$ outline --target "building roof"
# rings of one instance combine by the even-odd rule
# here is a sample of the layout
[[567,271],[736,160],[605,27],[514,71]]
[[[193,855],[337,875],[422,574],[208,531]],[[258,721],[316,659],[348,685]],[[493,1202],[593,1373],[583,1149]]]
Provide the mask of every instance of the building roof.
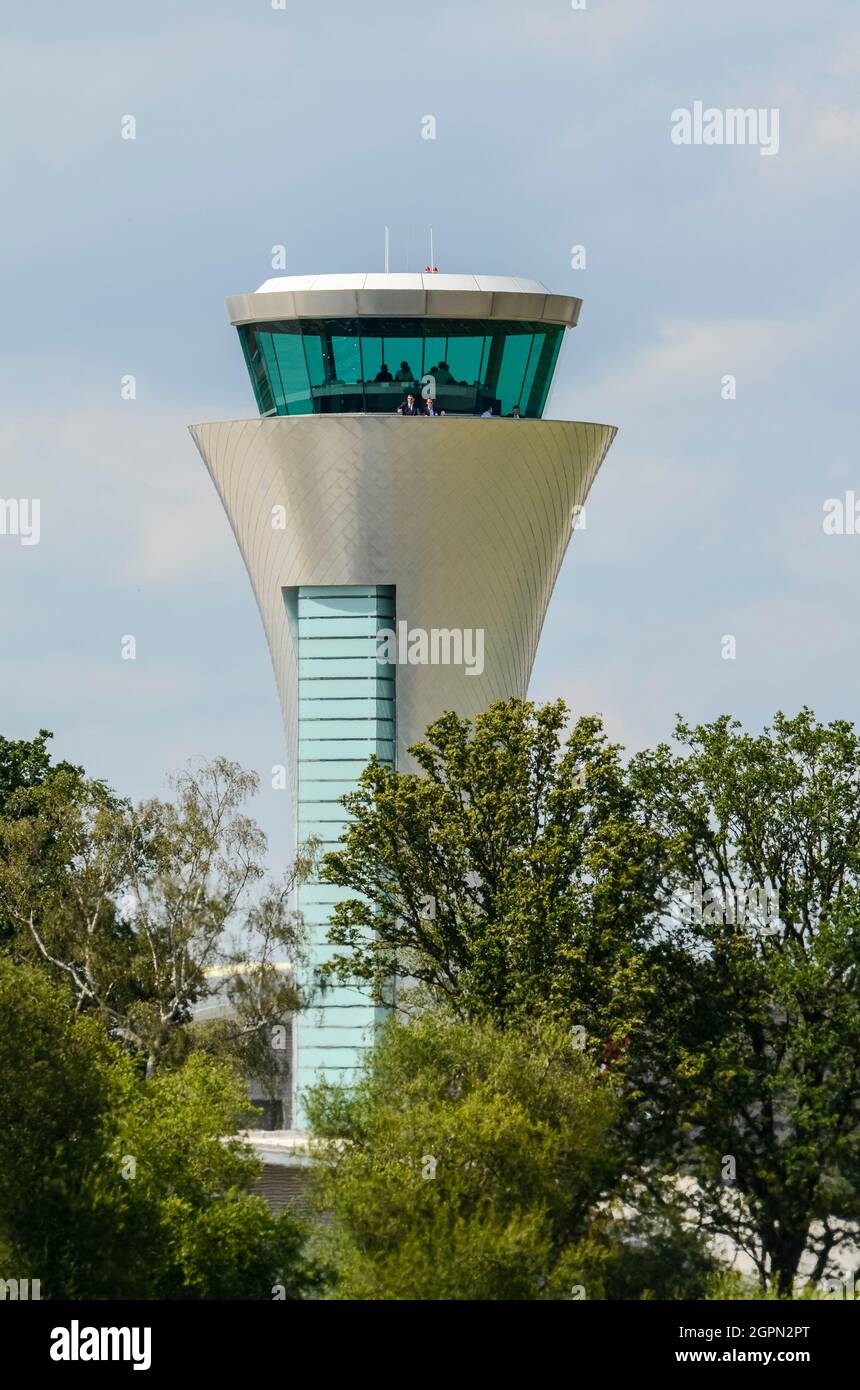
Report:
[[235,296],[226,300],[230,320],[234,325],[306,318],[373,317],[428,317],[526,320],[575,327],[582,301],[573,297],[552,294],[541,282],[520,277],[482,276],[435,273],[378,272],[275,277],[264,282],[255,293]]
[[541,282],[520,277],[482,276],[436,272],[424,273],[379,272],[360,274],[354,273],[275,277],[267,280],[258,288],[257,293],[304,290],[413,289],[434,289],[500,292],[535,293],[546,295],[549,291]]

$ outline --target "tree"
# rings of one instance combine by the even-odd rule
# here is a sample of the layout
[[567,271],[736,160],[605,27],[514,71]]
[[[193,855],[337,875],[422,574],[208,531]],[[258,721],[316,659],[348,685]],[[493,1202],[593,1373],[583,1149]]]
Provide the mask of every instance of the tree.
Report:
[[858,992],[860,889],[860,740],[845,721],[819,725],[809,710],[751,736],[727,717],[695,728],[679,722],[675,750],[663,745],[623,763],[595,719],[579,719],[562,747],[563,706],[495,705],[471,725],[450,714],[437,721],[414,752],[424,776],[403,775],[372,765],[347,805],[353,819],[343,849],[325,860],[325,875],[357,896],[335,908],[330,939],[342,952],[326,969],[336,978],[354,977],[381,996],[390,979],[410,975],[463,1019],[488,1019],[505,1029],[530,1016],[560,1019],[612,1071],[622,1095],[617,1134],[626,1156],[627,1201],[643,1210],[689,1196],[688,1214],[706,1236],[728,1236],[755,1260],[763,1285],[790,1292],[806,1255],[815,1281],[833,1272],[834,1254],[856,1241],[860,1204],[860,1003]]
[[290,1216],[273,1217],[262,1198],[248,1193],[260,1165],[235,1134],[237,1121],[247,1104],[242,1083],[227,1064],[195,1054],[181,1067],[144,1081],[141,1066],[107,1036],[96,1013],[75,1013],[67,991],[51,983],[42,971],[0,959],[0,1166],[0,1249],[7,1264],[3,1277],[40,1279],[43,1297],[54,1299],[135,1298],[191,1298],[272,1299],[273,1291],[292,1300],[312,1293],[320,1285],[321,1271],[304,1255],[304,1235]]
[[373,761],[345,803],[352,817],[343,849],[325,857],[324,878],[357,894],[335,908],[328,940],[343,950],[327,967],[328,976],[358,980],[383,999],[390,979],[411,976],[463,1018],[489,1018],[501,1027],[536,1014],[549,1014],[581,1028],[591,1047],[620,1046],[648,1010],[654,989],[648,968],[648,947],[664,907],[665,848],[628,788],[619,749],[606,741],[598,718],[581,718],[563,742],[567,712],[562,701],[542,707],[513,699],[493,705],[473,723],[447,713],[429,727],[426,741],[411,750],[424,775],[396,773]]
[[643,1197],[640,1183],[627,1181],[595,1216],[580,1251],[581,1278],[591,1297],[614,1301],[668,1300],[689,1301],[708,1298],[725,1270],[700,1231],[689,1219],[683,1201],[668,1202],[663,1193],[658,1203]]
[[430,1010],[408,1024],[388,1021],[354,1090],[323,1082],[309,1095],[308,1113],[316,1140],[318,1202],[332,1217],[328,1228],[340,1281],[336,1296],[357,1299],[541,1299],[582,1297],[580,1245],[588,1232],[592,1210],[613,1177],[616,1157],[607,1139],[616,1107],[608,1075],[599,1073],[565,1031],[554,1024],[500,1030],[490,1022],[470,1023]]
[[[35,814],[33,790],[52,782],[60,795],[74,796],[76,790],[85,784],[84,770],[67,762],[53,763],[46,743],[53,736],[47,729],[41,729],[33,740],[8,740],[0,735],[0,819],[13,820]],[[6,920],[0,907],[0,946],[9,942],[15,935],[14,923]],[[107,795],[107,789],[100,783],[92,782],[93,789],[98,787]]]
[[[33,740],[8,740],[0,735],[0,814],[5,816],[14,810],[16,794],[42,784],[53,776],[64,774],[76,774],[83,777],[83,769],[66,762],[52,764],[46,741],[54,736],[47,729],[41,729]],[[17,802],[23,808],[26,803]]]
[[790,1295],[804,1253],[813,1260],[813,1281],[832,1273],[831,1257],[840,1247],[856,1245],[860,1196],[860,739],[845,720],[821,725],[806,708],[793,719],[777,713],[771,728],[752,736],[727,716],[697,727],[677,723],[678,750],[663,745],[632,760],[631,784],[673,846],[676,912],[667,929],[669,965],[661,1027],[642,1041],[638,1079],[665,1148],[679,1167],[697,1180],[691,1197],[704,1230],[730,1236],[754,1259],[763,1283]]
[[[193,1045],[231,1052],[256,1073],[274,1065],[270,1031],[299,1005],[293,974],[282,969],[283,958],[301,954],[300,931],[290,908],[291,888],[308,863],[302,855],[280,883],[264,883],[265,835],[241,809],[259,779],[223,758],[183,772],[174,782],[176,801],[150,800],[135,808],[72,768],[38,779],[12,797],[12,813],[0,817],[0,913],[12,927],[11,949],[16,960],[37,964],[66,985],[79,1011],[95,1011],[114,1035],[145,1058],[150,1075],[164,1062],[178,1063]],[[215,993],[226,1005],[230,1021],[192,1028],[194,1006]]]

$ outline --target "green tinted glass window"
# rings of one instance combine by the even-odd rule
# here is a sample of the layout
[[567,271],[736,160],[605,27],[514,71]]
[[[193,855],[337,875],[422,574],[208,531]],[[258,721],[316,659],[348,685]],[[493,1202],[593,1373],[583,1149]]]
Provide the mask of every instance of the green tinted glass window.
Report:
[[443,337],[428,337],[424,339],[423,350],[423,374],[431,374],[435,377],[445,375],[444,371],[439,372],[439,364],[445,361],[447,340]]
[[561,343],[563,332],[561,327],[553,326],[547,329],[540,350],[536,352],[537,364],[528,399],[524,404],[524,414],[534,417],[540,417],[545,406]]
[[395,380],[405,386],[419,382],[422,374],[423,354],[423,341],[421,337],[398,337],[390,340],[389,353],[395,358],[396,366],[393,371]]
[[311,413],[311,403],[308,393],[308,380],[306,363],[301,336],[297,333],[278,333],[270,335],[279,374],[284,410],[278,413],[295,414]]
[[488,340],[483,334],[464,336],[453,336],[448,339],[445,362],[451,375],[455,381],[463,385],[476,385],[481,378],[482,363],[487,349]]
[[240,339],[260,412],[264,416],[277,413],[268,376],[262,358],[255,330],[243,327],[239,329]]
[[323,354],[323,347],[321,334],[309,332],[302,334],[302,343],[305,356],[309,386],[313,393],[313,388],[321,388],[326,382],[326,372]]
[[541,417],[564,330],[559,326],[514,321],[387,319],[296,320],[244,326],[238,329],[260,414],[394,412],[411,389],[418,395],[422,375],[435,374],[438,406],[448,414],[480,414],[488,410],[507,415],[517,403],[525,416]]
[[546,336],[545,332],[537,332],[532,336],[528,360],[526,366],[522,389],[519,401],[522,412],[526,413],[527,405],[534,382],[542,349]]
[[332,334],[332,341],[335,381],[346,384],[363,383],[361,357],[359,346],[359,338],[357,334]]
[[276,355],[273,342],[274,335],[270,333],[260,333],[259,338],[259,348],[266,373],[271,386],[277,413],[282,414],[287,414],[286,402]]
[[385,337],[378,331],[374,334],[371,324],[366,324],[366,332],[361,333],[359,338],[363,368],[365,410],[371,413],[392,413],[402,401],[404,396],[404,386],[394,380],[399,360],[397,340]]
[[534,335],[530,333],[509,335],[505,337],[500,371],[497,386],[497,393],[500,403],[502,414],[507,415],[515,404],[520,404],[523,382]]
[[363,379],[367,382],[374,382],[377,376],[382,372],[385,364],[386,372],[390,372],[390,368],[387,363],[385,353],[385,339],[380,336],[368,336],[360,337],[360,344],[363,372]]

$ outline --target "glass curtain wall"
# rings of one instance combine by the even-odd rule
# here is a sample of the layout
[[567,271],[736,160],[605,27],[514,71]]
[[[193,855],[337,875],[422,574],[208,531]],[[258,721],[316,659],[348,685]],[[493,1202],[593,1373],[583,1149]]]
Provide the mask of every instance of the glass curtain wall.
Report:
[[524,417],[541,418],[564,331],[561,326],[514,321],[395,319],[373,318],[287,321],[239,327],[239,334],[261,415],[293,415],[314,413],[395,412],[410,391],[420,398],[422,385],[434,378],[437,408],[453,415],[510,415],[516,405]]
[[[393,585],[305,587],[283,591],[298,653],[298,843],[317,838],[322,853],[338,849],[351,817],[340,798],[356,789],[371,754],[390,770],[395,765],[396,665],[379,660],[381,631],[396,630],[396,593]],[[306,951],[299,977],[313,1004],[297,1014],[295,1072],[298,1097],[297,1127],[306,1128],[302,1095],[322,1074],[328,1081],[351,1081],[387,1012],[373,1004],[358,985],[333,984],[320,988],[318,970],[334,954],[327,937],[333,905],[353,895],[348,890],[327,885],[315,876],[298,886],[298,903],[306,934]]]

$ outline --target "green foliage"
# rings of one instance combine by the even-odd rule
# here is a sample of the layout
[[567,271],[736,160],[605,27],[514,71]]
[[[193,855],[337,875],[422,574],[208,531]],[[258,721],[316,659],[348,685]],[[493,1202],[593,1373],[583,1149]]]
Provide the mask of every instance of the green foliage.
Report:
[[744,1275],[733,1269],[723,1269],[716,1272],[708,1282],[705,1295],[706,1301],[779,1301],[790,1302],[818,1300],[825,1296],[813,1285],[807,1284],[798,1292],[781,1293],[775,1285],[765,1289],[759,1280]]
[[[0,921],[7,922],[7,945],[15,960],[36,964],[69,990],[79,1010],[96,1013],[114,1037],[145,1058],[150,1074],[163,1065],[179,1065],[193,1046],[233,1058],[275,1084],[276,1058],[268,1045],[273,1025],[281,1023],[299,1003],[293,977],[278,962],[301,955],[300,931],[289,905],[292,886],[307,864],[301,857],[283,882],[264,883],[265,835],[242,809],[258,778],[221,758],[175,778],[175,801],[151,800],[135,808],[67,764],[46,771],[41,744],[24,753],[14,744],[5,761],[20,783],[0,813]],[[222,1018],[196,1026],[193,1007],[217,992]]]
[[626,1202],[618,1199],[596,1214],[580,1253],[581,1279],[589,1297],[614,1301],[667,1300],[696,1300],[705,1298],[720,1270],[719,1264],[700,1231],[691,1226],[680,1202],[655,1204],[634,1184]]
[[[663,1137],[672,1161],[698,1180],[700,1216],[710,1230],[731,1235],[754,1258],[763,1277],[789,1294],[805,1249],[814,1255],[816,1281],[860,1214],[860,871],[860,739],[844,720],[822,726],[806,709],[793,719],[777,714],[772,728],[751,736],[726,717],[695,728],[678,723],[679,753],[664,746],[633,759],[630,781],[674,847],[676,889],[683,894],[671,933],[670,968],[663,1024],[650,1038],[651,1078],[660,1072],[659,1088],[643,1070],[642,1086],[664,1113]],[[703,905],[691,911],[689,898],[699,893]]]
[[[372,762],[347,804],[352,820],[343,848],[325,860],[325,878],[351,892],[335,909],[329,939],[340,951],[323,973],[390,999],[394,977],[412,977],[408,1024],[390,1023],[356,1091],[320,1086],[309,1105],[322,1153],[319,1182],[344,1298],[558,1298],[582,1284],[590,1298],[792,1297],[802,1256],[810,1263],[809,1297],[830,1274],[860,1215],[860,738],[845,720],[820,725],[808,709],[752,736],[726,716],[625,761],[594,718],[580,718],[566,734],[566,708],[508,701],[470,722],[446,713],[413,751],[422,775],[395,774]],[[255,779],[222,759],[179,779],[174,800],[132,807],[69,764],[51,765],[44,730],[31,743],[0,740],[0,939],[15,967],[0,961],[0,1172],[0,1251],[51,1290],[78,1296],[261,1297],[281,1282],[290,1298],[320,1286],[293,1223],[275,1221],[247,1191],[253,1164],[230,1136],[247,1102],[231,1067],[271,1063],[269,1027],[302,1002],[277,961],[301,953],[301,934],[286,905],[290,883],[263,886],[261,831],[243,813]],[[758,1268],[758,1283],[716,1270],[703,1242],[719,1235],[736,1243]],[[193,1014],[216,980],[231,1014],[201,1027]],[[135,1158],[136,1178],[122,1178],[122,1156]]]
[[287,1298],[303,1297],[318,1286],[319,1273],[303,1254],[303,1235],[290,1217],[273,1217],[263,1200],[248,1193],[260,1164],[235,1136],[236,1122],[248,1105],[242,1083],[225,1063],[194,1055],[179,1069],[144,1080],[140,1066],[107,1037],[98,1017],[74,1013],[67,994],[35,969],[0,960],[0,1171],[0,1239],[5,1277],[41,1279],[43,1297],[54,1299],[131,1298],[194,1298],[271,1299],[273,1286],[282,1285]]
[[6,816],[12,813],[26,813],[26,793],[31,789],[58,775],[72,775],[83,777],[83,769],[64,762],[52,764],[47,742],[53,735],[47,729],[41,729],[33,740],[8,740],[0,735],[0,815]]
[[96,1019],[75,1017],[63,995],[40,973],[0,960],[0,1168],[0,1244],[5,1246],[11,1276],[41,1278],[47,1295],[116,1286],[116,1296],[121,1296],[125,1279],[123,1250],[129,1216],[116,1162],[109,1155],[116,1135],[110,1119],[129,1098],[134,1082],[131,1064],[108,1040]]
[[[53,788],[61,797],[74,799],[86,784],[84,770],[67,762],[52,763],[47,743],[53,734],[42,728],[33,740],[8,740],[0,735],[0,823],[25,822],[38,815],[44,788]],[[11,943],[16,935],[16,921],[8,916],[0,894],[0,946]],[[44,885],[48,876],[45,865],[41,865],[42,872],[37,879],[39,886]],[[92,791],[108,794],[102,783],[91,782]],[[20,835],[26,836],[29,826],[19,826]],[[5,856],[0,838],[0,864]]]
[[524,1018],[552,1017],[583,1030],[590,1054],[609,1063],[624,1094],[617,1127],[629,1175],[658,1207],[675,1210],[684,1177],[695,1222],[705,1234],[729,1236],[755,1261],[762,1281],[790,1291],[804,1252],[814,1258],[814,1281],[826,1277],[860,1213],[860,739],[846,721],[820,725],[808,709],[753,736],[726,717],[696,728],[678,723],[678,749],[662,745],[624,764],[595,719],[580,719],[563,743],[564,707],[510,701],[469,722],[447,714],[430,727],[426,742],[413,750],[424,776],[399,775],[373,764],[347,804],[354,819],[342,851],[326,858],[327,879],[358,895],[336,908],[329,939],[342,953],[326,969],[337,978],[363,981],[381,998],[393,976],[411,975],[460,1017],[510,1027]]
[[164,1219],[173,1230],[171,1283],[160,1296],[204,1300],[252,1300],[269,1299],[293,1301],[317,1295],[325,1285],[325,1274],[305,1255],[305,1232],[287,1211],[273,1217],[263,1197],[223,1198],[190,1218],[185,1210],[177,1210],[178,1202],[165,1204]]
[[318,1202],[331,1216],[330,1232],[341,1297],[360,1299],[540,1299],[569,1297],[580,1270],[579,1247],[588,1228],[589,1212],[614,1176],[615,1156],[607,1138],[616,1107],[608,1077],[599,1075],[565,1032],[554,1025],[501,1031],[489,1022],[467,1023],[429,1011],[407,1025],[391,1020],[384,1028],[359,1085],[351,1092],[323,1083],[309,1097],[311,1129],[319,1141]]
[[628,788],[619,749],[607,743],[598,718],[582,718],[564,740],[567,712],[561,702],[539,708],[518,699],[494,704],[472,724],[449,713],[430,726],[426,741],[411,750],[424,775],[397,774],[373,762],[345,803],[353,817],[343,850],[325,857],[326,879],[361,895],[336,907],[328,940],[345,949],[327,969],[335,977],[364,980],[380,999],[393,976],[412,976],[464,1018],[490,1018],[500,1026],[537,1014],[555,1016],[582,1027],[592,1048],[626,1038],[648,1010],[653,991],[646,950],[663,907],[664,849]]

